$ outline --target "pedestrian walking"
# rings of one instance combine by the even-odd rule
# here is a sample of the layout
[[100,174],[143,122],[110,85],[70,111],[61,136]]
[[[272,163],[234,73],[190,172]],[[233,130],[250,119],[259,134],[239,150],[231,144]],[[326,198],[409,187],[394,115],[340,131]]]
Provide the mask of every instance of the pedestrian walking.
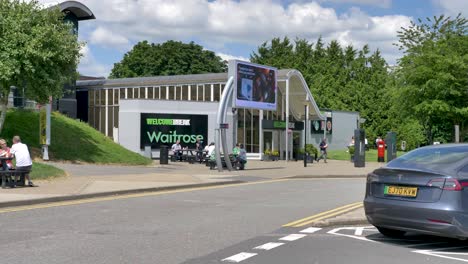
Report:
[[327,139],[325,138],[323,138],[319,146],[320,147],[320,151],[321,155],[320,156],[317,160],[318,163],[321,160],[319,159],[324,159],[324,162],[327,163],[327,147],[328,149]]

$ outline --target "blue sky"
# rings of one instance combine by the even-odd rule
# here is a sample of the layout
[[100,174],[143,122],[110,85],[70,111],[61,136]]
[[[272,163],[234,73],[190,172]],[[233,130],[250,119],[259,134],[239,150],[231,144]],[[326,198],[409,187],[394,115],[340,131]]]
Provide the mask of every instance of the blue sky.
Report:
[[[395,64],[401,53],[391,44],[397,42],[396,32],[399,28],[408,26],[411,20],[442,14],[451,15],[468,13],[468,0],[317,0],[313,1],[299,0],[244,0],[238,1],[224,0],[79,0],[90,8],[96,16],[96,20],[84,21],[80,23],[79,38],[86,43],[82,51],[83,57],[79,66],[80,74],[107,77],[114,63],[119,62],[125,53],[129,51],[136,42],[144,40],[159,43],[172,39],[186,42],[193,41],[216,53],[225,59],[248,59],[258,46],[274,37],[304,38],[314,43],[320,35],[328,42],[335,39],[344,45],[352,44],[357,49],[368,43],[372,50],[379,49],[389,64]],[[43,3],[56,3],[56,0],[39,0]]]

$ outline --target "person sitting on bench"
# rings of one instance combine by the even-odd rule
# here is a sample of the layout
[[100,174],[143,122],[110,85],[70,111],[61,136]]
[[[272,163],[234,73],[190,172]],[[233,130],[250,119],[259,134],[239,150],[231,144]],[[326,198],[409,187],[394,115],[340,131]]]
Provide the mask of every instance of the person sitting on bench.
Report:
[[[23,172],[25,177],[28,181],[28,185],[31,187],[35,186],[31,180],[29,174],[31,170],[32,166],[32,162],[28,148],[26,144],[21,143],[21,140],[19,136],[14,136],[13,139],[13,144],[11,148],[11,152],[14,156],[16,161],[16,171],[19,173]],[[19,180],[17,179],[18,175],[15,176],[15,181]]]
[[239,152],[237,156],[237,160],[239,164],[239,169],[242,170],[245,168],[245,164],[247,163],[247,154],[243,144],[240,144],[239,147]]
[[178,140],[177,139],[176,143],[173,144],[171,148],[172,152],[173,150],[173,155],[175,155],[177,160],[181,161],[182,159],[182,148],[180,144],[180,141]]
[[[2,139],[0,139],[0,149],[1,147],[0,153],[0,157],[10,158],[12,156],[10,152],[10,148],[7,145],[7,144],[6,140]],[[11,160],[7,160],[3,163],[8,167],[9,171],[10,170],[14,168],[12,163]],[[8,168],[6,168],[2,168],[5,170]]]

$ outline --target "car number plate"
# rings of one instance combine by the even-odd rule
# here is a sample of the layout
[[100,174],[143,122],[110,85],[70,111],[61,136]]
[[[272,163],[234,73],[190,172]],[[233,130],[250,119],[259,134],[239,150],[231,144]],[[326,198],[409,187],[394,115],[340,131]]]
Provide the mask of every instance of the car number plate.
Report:
[[385,186],[384,193],[386,195],[402,196],[407,197],[416,197],[417,195],[418,188],[414,187],[409,187],[391,186]]

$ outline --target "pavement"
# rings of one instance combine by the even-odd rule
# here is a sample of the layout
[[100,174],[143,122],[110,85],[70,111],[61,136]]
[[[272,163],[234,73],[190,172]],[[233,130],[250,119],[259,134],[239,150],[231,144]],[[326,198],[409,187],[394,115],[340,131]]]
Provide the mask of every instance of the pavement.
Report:
[[[183,162],[177,162],[166,165],[160,165],[156,159],[151,166],[128,166],[60,163],[52,162],[48,163],[66,171],[68,176],[48,181],[34,181],[38,187],[32,188],[26,188],[0,189],[0,208],[20,206],[51,202],[133,193],[228,184],[235,184],[245,182],[291,178],[295,179],[304,178],[363,178],[370,172],[382,166],[382,163],[367,162],[364,168],[355,168],[352,162],[331,160],[326,163],[322,162],[310,164],[305,168],[302,162],[288,161],[248,161],[246,169],[241,171],[223,171],[211,170],[203,164],[190,164]],[[344,224],[361,224],[367,222],[362,207],[356,209],[328,219],[323,220],[316,225],[324,226]]]

